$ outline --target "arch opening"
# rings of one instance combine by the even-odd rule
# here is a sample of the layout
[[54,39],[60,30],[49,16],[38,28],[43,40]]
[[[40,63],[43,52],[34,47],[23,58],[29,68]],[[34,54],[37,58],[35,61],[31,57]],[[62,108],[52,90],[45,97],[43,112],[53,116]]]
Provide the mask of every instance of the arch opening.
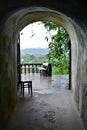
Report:
[[[18,32],[22,30],[23,28],[29,24],[34,23],[32,22],[43,21],[50,21],[60,25],[65,28],[65,29],[68,33],[70,37],[70,49],[71,47],[70,51],[70,56],[71,58],[69,59],[72,59],[73,54],[76,55],[78,54],[76,54],[78,50],[77,47],[74,46],[77,46],[78,43],[76,34],[74,26],[76,25],[73,25],[71,19],[70,19],[64,15],[55,11],[50,10],[48,9],[46,10],[45,8],[45,11],[43,7],[42,10],[38,11],[40,10],[36,8],[33,8],[37,11],[34,12],[34,9],[32,14],[32,11],[25,13],[25,15],[21,17],[19,21],[18,22],[17,30]],[[72,72],[73,67],[71,67],[72,63],[71,64],[72,60],[70,63],[70,68],[71,66],[70,71],[70,81],[69,80],[70,85],[69,85],[70,87],[68,88],[72,88],[73,91],[75,91],[75,85],[72,85],[72,83],[74,83],[71,78],[73,74],[71,74],[73,71]],[[72,49],[73,48],[77,49],[76,50],[72,50]],[[74,36],[74,40],[73,38]],[[72,51],[71,53],[71,49]],[[74,87],[71,87],[72,86]]]
[[[35,22],[32,24],[30,24],[23,29],[22,30],[20,33],[20,43],[19,43],[21,47],[19,56],[21,57],[19,61],[22,67],[21,68],[22,70],[22,75],[26,74],[35,73],[37,74],[39,71],[39,64],[43,64],[43,62],[46,62],[51,64],[52,72],[51,71],[52,75],[51,80],[55,82],[58,77],[58,83],[55,83],[58,89],[58,87],[61,89],[69,89],[71,88],[70,83],[70,69],[71,71],[70,62],[70,43],[69,36],[65,29],[63,27],[52,22],[46,21],[38,21],[40,22]],[[38,64],[33,68],[34,70],[32,71],[32,64],[33,64]],[[47,29],[50,28],[50,30]],[[45,39],[46,37],[47,39],[47,40]],[[32,37],[30,36],[33,35]],[[25,67],[22,66],[27,66]],[[48,74],[49,77],[49,72]],[[54,79],[55,76],[55,81]],[[34,84],[33,87],[34,89]],[[39,33],[38,31],[39,29]],[[58,37],[59,35],[59,39]],[[44,49],[44,53],[43,51]],[[31,79],[33,79],[32,77]],[[41,58],[42,57],[44,58]],[[38,76],[37,77],[38,79]]]

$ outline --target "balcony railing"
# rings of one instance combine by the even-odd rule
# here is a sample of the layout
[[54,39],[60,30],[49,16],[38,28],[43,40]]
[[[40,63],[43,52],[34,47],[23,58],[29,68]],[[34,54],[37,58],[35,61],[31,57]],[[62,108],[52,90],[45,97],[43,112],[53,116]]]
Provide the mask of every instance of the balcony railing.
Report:
[[39,67],[41,67],[43,65],[40,63],[36,64],[22,64],[18,65],[18,69],[19,67],[18,71],[19,69],[20,73],[26,73],[24,74],[29,73],[39,73],[40,72]]

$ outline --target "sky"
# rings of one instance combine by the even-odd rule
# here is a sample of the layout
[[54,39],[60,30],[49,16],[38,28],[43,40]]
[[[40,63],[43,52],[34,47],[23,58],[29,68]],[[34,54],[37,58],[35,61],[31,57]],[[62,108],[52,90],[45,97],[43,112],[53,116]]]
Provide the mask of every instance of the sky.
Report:
[[[20,47],[21,49],[30,48],[48,48],[48,45],[50,41],[50,38],[48,34],[47,35],[46,32],[47,32],[44,26],[41,22],[36,22],[32,24],[30,24],[27,26],[22,30],[21,29],[20,36]],[[45,37],[48,35],[49,39],[48,43],[45,39]]]

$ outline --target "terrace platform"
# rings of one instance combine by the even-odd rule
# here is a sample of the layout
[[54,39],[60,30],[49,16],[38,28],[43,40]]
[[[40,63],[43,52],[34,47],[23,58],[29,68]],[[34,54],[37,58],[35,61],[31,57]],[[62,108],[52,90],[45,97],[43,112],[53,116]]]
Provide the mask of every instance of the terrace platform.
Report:
[[[48,77],[50,76],[41,76],[40,73],[27,73],[25,74],[21,74],[21,79],[25,81],[28,80],[26,81],[31,80],[32,82],[32,86],[33,92],[36,92],[41,94],[50,93],[56,93],[60,90],[68,90],[69,86],[69,75],[55,75]],[[26,87],[25,93],[26,91],[26,95],[28,90]]]

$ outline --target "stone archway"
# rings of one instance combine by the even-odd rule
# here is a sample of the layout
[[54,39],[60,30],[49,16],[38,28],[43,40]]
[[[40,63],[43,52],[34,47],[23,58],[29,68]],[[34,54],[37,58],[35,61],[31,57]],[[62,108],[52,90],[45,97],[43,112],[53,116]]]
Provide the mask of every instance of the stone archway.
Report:
[[[16,95],[17,85],[17,56],[16,58],[17,53],[17,49],[16,40],[18,32],[22,29],[27,25],[33,22],[44,20],[46,20],[54,22],[59,24],[64,27],[67,31],[70,37],[71,43],[71,86],[73,96],[76,101],[78,109],[80,110],[80,114],[82,114],[82,102],[83,98],[82,97],[83,93],[82,86],[84,86],[85,82],[86,81],[82,81],[82,75],[83,77],[82,69],[84,65],[86,59],[85,57],[84,59],[84,54],[86,58],[86,43],[85,36],[77,24],[69,18],[63,14],[62,14],[57,11],[51,10],[46,8],[38,7],[32,7],[30,8],[26,8],[18,10],[17,11],[10,14],[3,20],[1,31],[1,45],[0,49],[1,61],[1,67],[2,71],[1,76],[2,86],[2,90],[0,95],[2,96],[1,99],[1,106],[3,110],[3,107],[8,108],[1,111],[5,114],[5,117],[7,117],[13,108],[14,104],[15,105],[17,94]],[[9,103],[10,101],[10,105]],[[10,107],[10,111],[9,109]]]

